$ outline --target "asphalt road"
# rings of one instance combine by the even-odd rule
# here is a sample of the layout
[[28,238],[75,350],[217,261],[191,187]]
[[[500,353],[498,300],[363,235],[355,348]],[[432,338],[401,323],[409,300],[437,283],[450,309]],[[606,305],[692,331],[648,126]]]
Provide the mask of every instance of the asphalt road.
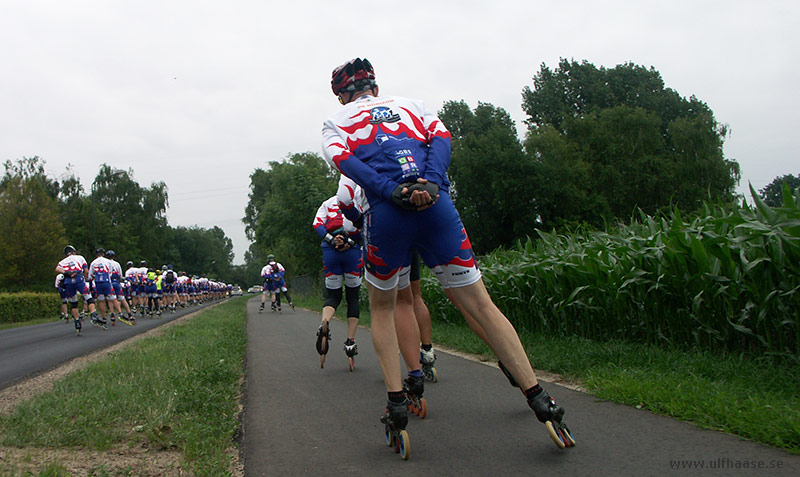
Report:
[[387,399],[368,330],[359,328],[357,339],[359,350],[354,373],[349,372],[342,346],[346,331],[344,322],[332,322],[333,345],[322,370],[314,344],[320,314],[304,310],[257,314],[258,300],[248,301],[248,347],[242,447],[246,476],[279,475],[439,475],[479,476],[514,475],[800,475],[800,456],[644,411],[604,401],[556,385],[544,383],[549,392],[566,410],[566,417],[578,446],[562,451],[555,446],[517,389],[512,387],[497,368],[440,352],[436,367],[440,378],[438,383],[426,383],[425,396],[428,402],[428,417],[423,420],[410,415],[411,459],[404,461],[384,444],[383,426],[378,420]]
[[138,334],[207,306],[208,304],[181,309],[175,314],[169,312],[163,313],[161,319],[137,316],[137,325],[129,326],[118,321],[113,328],[109,322],[107,331],[91,325],[88,319],[82,320],[83,328],[80,336],[76,335],[73,321],[68,324],[62,320],[55,320],[50,323],[0,330],[0,390],[8,387],[21,380],[31,377],[58,366],[70,360],[110,346]]

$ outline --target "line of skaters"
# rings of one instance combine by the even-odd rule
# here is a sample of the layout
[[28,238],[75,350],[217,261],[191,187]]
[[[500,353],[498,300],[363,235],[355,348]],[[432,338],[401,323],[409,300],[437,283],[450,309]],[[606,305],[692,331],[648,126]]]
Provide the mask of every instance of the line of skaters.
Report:
[[[179,308],[200,304],[205,301],[221,299],[229,295],[232,285],[197,275],[190,276],[183,272],[174,271],[172,265],[163,265],[159,270],[148,266],[143,259],[136,268],[132,261],[128,261],[124,273],[113,250],[98,248],[95,252],[96,257],[89,265],[83,256],[79,254],[73,246],[69,245],[64,248],[64,257],[56,267],[57,276],[54,285],[61,298],[61,317],[67,324],[72,317],[77,334],[81,332],[83,319],[88,315],[91,324],[106,329],[109,321],[113,327],[119,317],[120,322],[132,326],[136,324],[136,316],[160,317],[163,310],[174,312]],[[79,297],[83,299],[83,308],[79,311]]]

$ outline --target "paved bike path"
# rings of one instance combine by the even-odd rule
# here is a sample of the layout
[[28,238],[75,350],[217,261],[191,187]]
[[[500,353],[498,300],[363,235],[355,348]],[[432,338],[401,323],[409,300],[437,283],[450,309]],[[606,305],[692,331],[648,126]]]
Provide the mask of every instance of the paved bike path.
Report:
[[360,327],[357,337],[359,349],[354,373],[349,372],[342,347],[347,325],[334,319],[332,345],[323,370],[314,345],[320,314],[305,310],[257,313],[258,299],[248,301],[248,336],[242,446],[246,476],[279,475],[387,475],[398,472],[407,475],[657,475],[800,475],[800,456],[634,408],[599,400],[589,395],[546,383],[547,390],[567,409],[566,420],[576,438],[577,447],[559,451],[516,388],[512,388],[498,369],[439,351],[436,367],[441,381],[426,384],[425,393],[429,416],[423,420],[411,415],[408,428],[411,442],[411,459],[404,461],[384,444],[383,426],[378,419],[385,404],[385,391],[368,330]]

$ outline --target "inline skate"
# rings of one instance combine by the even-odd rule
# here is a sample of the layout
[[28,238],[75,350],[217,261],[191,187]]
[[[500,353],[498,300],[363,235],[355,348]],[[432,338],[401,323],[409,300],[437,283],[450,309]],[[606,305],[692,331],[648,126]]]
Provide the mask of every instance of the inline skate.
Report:
[[424,385],[423,375],[420,372],[420,375],[415,375],[409,374],[407,378],[404,381],[403,389],[409,402],[408,410],[423,420],[427,414],[427,404],[425,398],[423,397]]
[[321,368],[324,368],[325,359],[329,348],[329,342],[331,338],[331,333],[328,326],[328,322],[323,321],[320,325],[317,332],[316,348],[320,356],[320,360]]
[[407,398],[402,403],[394,403],[388,400],[384,414],[379,420],[385,425],[385,441],[388,447],[394,447],[395,453],[399,453],[403,460],[408,460],[410,453],[410,439],[408,433],[405,429],[408,421],[408,412],[409,402]]
[[354,340],[348,338],[344,344],[344,350],[348,360],[348,367],[350,372],[354,372],[354,356],[358,354],[358,349],[356,344]]
[[427,351],[421,348],[420,351],[420,362],[422,369],[423,374],[425,378],[429,381],[434,383],[438,381],[438,374],[434,366],[437,356],[434,352],[432,348]]
[[576,443],[568,427],[563,421],[564,409],[557,405],[553,399],[543,388],[539,393],[528,398],[528,404],[535,413],[537,418],[540,422],[544,423],[551,438],[559,448],[573,447]]

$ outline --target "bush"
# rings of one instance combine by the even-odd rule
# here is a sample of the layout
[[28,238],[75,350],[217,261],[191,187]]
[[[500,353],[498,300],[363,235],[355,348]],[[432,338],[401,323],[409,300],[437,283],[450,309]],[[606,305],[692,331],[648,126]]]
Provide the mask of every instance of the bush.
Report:
[[12,323],[29,321],[49,316],[57,316],[61,302],[59,295],[55,293],[18,292],[20,293],[0,293],[0,323]]

